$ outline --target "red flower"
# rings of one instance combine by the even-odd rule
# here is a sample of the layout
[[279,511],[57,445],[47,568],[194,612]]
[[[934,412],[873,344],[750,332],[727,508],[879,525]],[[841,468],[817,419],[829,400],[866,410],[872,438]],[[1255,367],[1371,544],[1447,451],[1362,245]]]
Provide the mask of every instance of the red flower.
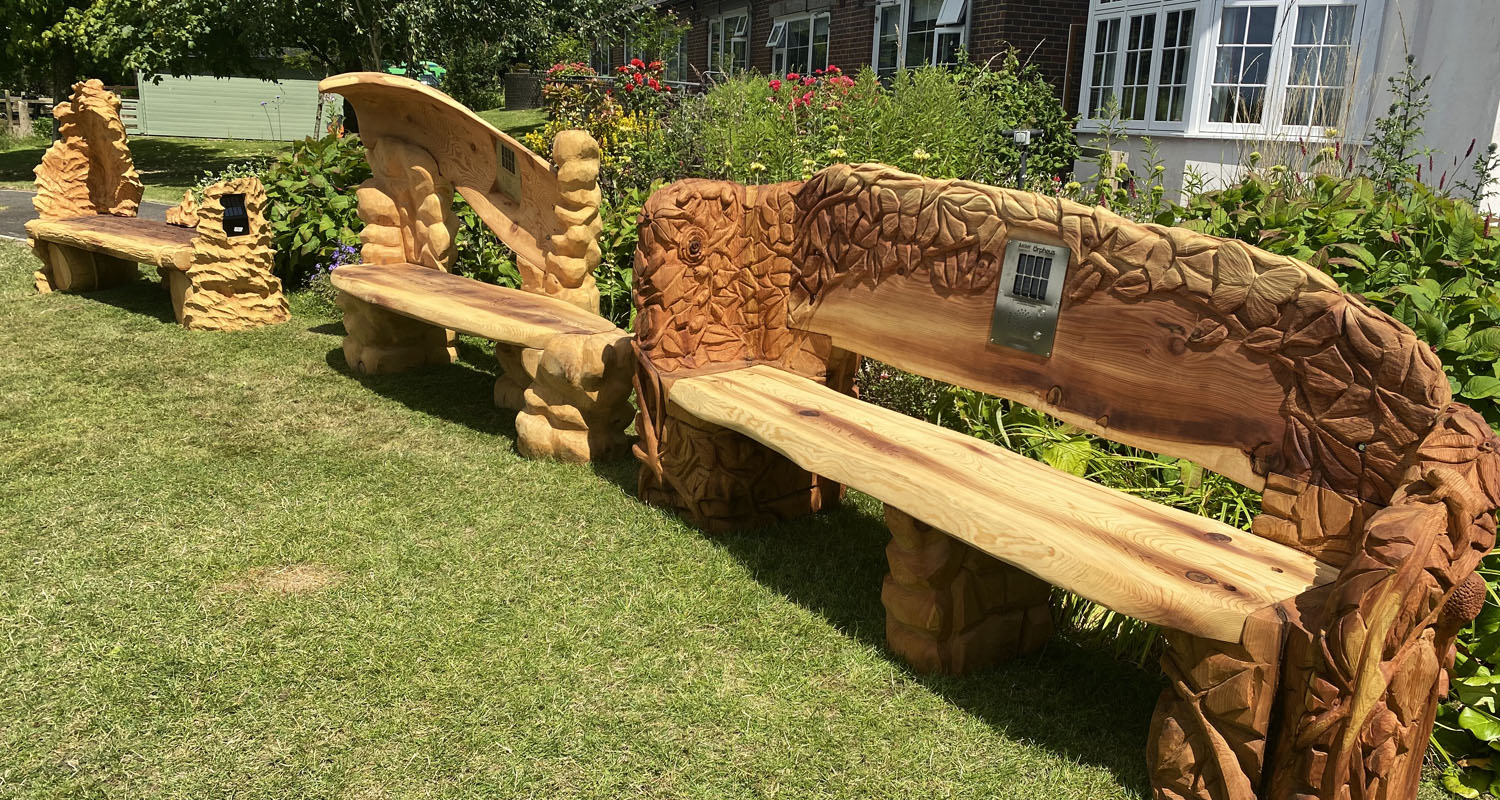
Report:
[[659,81],[655,78],[650,78],[647,82],[650,88],[654,90],[659,91],[661,87]]
[[644,78],[643,74],[639,73],[635,73],[633,76],[633,80],[636,85],[642,85],[644,82]]
[[626,83],[624,86],[624,90],[627,92],[633,92],[635,87],[632,83]]
[[782,84],[781,80],[772,78],[769,83],[769,86],[773,92],[781,90]]
[[821,75],[825,72],[824,71],[823,69],[818,69],[814,70],[814,75]]
[[657,60],[649,63],[648,68],[652,70],[660,70],[663,66],[663,62]]
[[815,77],[807,76],[802,79],[802,86],[811,86],[815,81]]
[[792,72],[785,75],[788,80],[796,81],[799,80],[801,76],[798,73]]
[[630,65],[639,69],[645,66],[644,62],[638,58],[631,58]]
[[810,104],[812,100],[813,96],[813,91],[808,91],[801,97],[801,101],[805,104]]

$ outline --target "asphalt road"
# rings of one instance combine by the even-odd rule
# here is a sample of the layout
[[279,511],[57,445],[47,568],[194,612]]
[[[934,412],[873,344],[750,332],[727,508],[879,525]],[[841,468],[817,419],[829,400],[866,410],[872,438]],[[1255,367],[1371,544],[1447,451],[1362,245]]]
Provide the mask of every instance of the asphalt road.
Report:
[[[23,239],[27,236],[23,227],[26,222],[36,217],[32,204],[33,192],[13,190],[0,190],[0,237]],[[139,211],[139,217],[164,221],[166,211],[170,206],[158,203],[142,202]]]

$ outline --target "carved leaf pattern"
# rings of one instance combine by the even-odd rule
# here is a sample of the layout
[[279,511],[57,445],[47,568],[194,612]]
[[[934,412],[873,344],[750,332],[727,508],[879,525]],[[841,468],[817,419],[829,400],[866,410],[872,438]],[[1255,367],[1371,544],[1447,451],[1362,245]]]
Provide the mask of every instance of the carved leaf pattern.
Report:
[[100,214],[134,216],[137,211],[143,188],[127,144],[125,129],[119,115],[120,102],[117,96],[105,89],[101,81],[92,79],[73,84],[71,97],[55,107],[53,113],[59,124],[59,138],[48,149],[35,171],[37,192],[32,204],[40,217],[54,219]]

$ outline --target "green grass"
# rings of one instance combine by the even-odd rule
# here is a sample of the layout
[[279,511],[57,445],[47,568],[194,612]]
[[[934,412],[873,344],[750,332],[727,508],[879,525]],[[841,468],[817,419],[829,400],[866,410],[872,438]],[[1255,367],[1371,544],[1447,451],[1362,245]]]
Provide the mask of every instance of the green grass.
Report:
[[[136,136],[128,139],[133,159],[140,174],[146,200],[174,204],[180,201],[184,190],[196,183],[204,172],[216,172],[232,164],[273,159],[290,148],[290,142],[200,139]],[[33,168],[39,164],[49,142],[30,139],[11,143],[6,149],[0,150],[0,188],[33,189]]]
[[1146,797],[1143,752],[1160,678],[1058,639],[1042,653],[961,679],[914,676],[884,650],[879,590],[886,537],[876,503],[857,495],[846,510],[765,530],[711,537],[633,499],[633,461],[591,467],[522,460],[515,454],[511,421],[489,404],[493,358],[476,342],[463,342],[463,363],[413,374],[361,379],[348,374],[339,346],[341,326],[299,296],[290,324],[236,334],[190,333],[173,324],[165,293],[153,279],[87,296],[34,294],[29,281],[36,262],[18,245],[0,244],[0,476],[0,796],[87,797],[1010,798]]
[[502,109],[492,109],[486,111],[476,112],[479,116],[506,133],[518,138],[526,133],[541,127],[546,121],[546,113],[540,109],[518,110],[510,111]]

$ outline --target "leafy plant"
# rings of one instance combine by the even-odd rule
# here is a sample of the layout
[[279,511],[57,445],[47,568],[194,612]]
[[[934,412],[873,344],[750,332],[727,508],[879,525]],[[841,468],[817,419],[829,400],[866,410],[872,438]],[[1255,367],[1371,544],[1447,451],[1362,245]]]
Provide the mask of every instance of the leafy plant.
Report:
[[268,168],[263,180],[270,202],[270,222],[276,254],[276,272],[288,285],[301,286],[317,263],[327,258],[340,245],[356,245],[361,225],[354,196],[356,187],[371,175],[364,148],[356,134],[303,139]]

